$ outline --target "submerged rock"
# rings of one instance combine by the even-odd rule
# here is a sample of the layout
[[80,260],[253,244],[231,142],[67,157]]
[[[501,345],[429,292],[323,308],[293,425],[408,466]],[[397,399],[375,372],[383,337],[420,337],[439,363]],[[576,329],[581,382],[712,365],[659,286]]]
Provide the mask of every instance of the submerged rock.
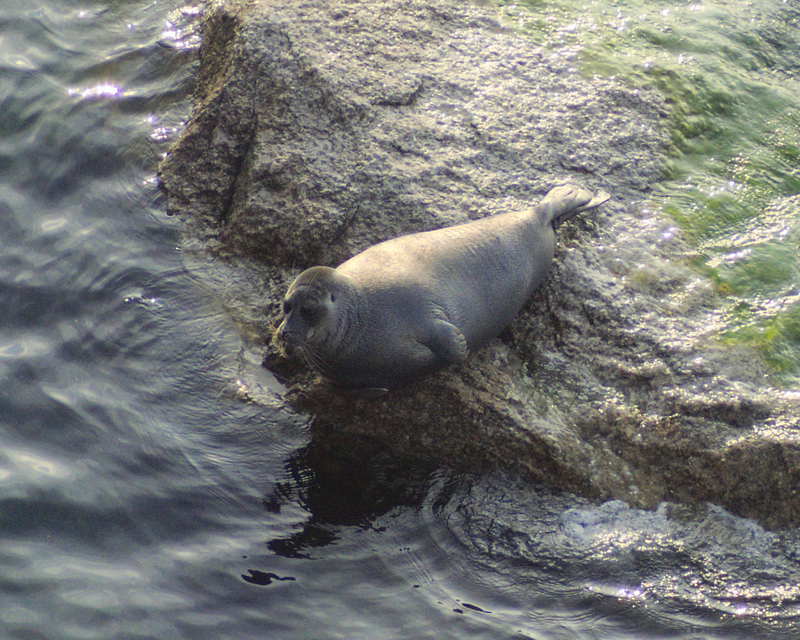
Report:
[[267,362],[287,381],[286,403],[313,416],[314,437],[324,438],[328,429],[376,439],[394,450],[420,455],[457,468],[499,467],[584,495],[652,508],[662,501],[712,501],[771,526],[800,522],[800,455],[796,398],[769,388],[762,362],[751,352],[720,347],[712,340],[718,323],[714,289],[682,264],[691,253],[670,223],[644,208],[641,202],[660,175],[667,138],[665,105],[655,92],[634,89],[614,80],[581,77],[566,59],[507,29],[496,9],[447,0],[338,1],[225,1],[205,12],[196,110],[159,174],[170,210],[186,220],[186,248],[208,258],[202,266],[252,346],[269,340],[287,284],[306,266],[337,264],[372,244],[406,233],[445,226],[534,204],[554,185],[567,181],[612,192],[615,202],[559,229],[559,246],[551,275],[503,336],[464,363],[378,399],[355,399],[332,394],[308,372],[294,369],[268,346]]

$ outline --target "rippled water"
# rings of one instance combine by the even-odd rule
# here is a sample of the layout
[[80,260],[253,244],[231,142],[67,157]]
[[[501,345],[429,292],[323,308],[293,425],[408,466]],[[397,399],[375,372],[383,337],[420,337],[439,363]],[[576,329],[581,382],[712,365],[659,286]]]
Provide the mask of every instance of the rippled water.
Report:
[[569,58],[584,74],[614,75],[631,84],[659,87],[672,109],[670,160],[664,180],[650,206],[675,220],[698,250],[693,264],[716,283],[718,291],[725,296],[722,341],[756,345],[773,368],[775,381],[792,387],[800,384],[800,139],[800,5],[796,0],[653,2],[638,0],[555,0],[551,2],[524,0],[517,6],[508,2],[507,13],[516,24],[557,56]]
[[[178,222],[166,217],[155,183],[155,167],[190,112],[191,77],[197,61],[196,8],[177,2],[30,2],[5,0],[0,9],[0,582],[0,636],[11,638],[565,638],[800,638],[800,542],[796,531],[770,532],[712,507],[691,512],[669,504],[650,514],[616,503],[597,505],[497,476],[470,479],[419,466],[334,434],[313,438],[304,420],[276,406],[252,405],[237,381],[242,371],[270,386],[268,374],[246,358],[238,332],[179,249]],[[781,171],[786,185],[764,195],[782,215],[747,217],[748,238],[762,238],[796,269],[790,190],[798,168],[790,162]],[[682,190],[686,212],[712,181],[714,163],[683,149],[666,194]],[[757,298],[792,310],[791,274],[774,288],[728,284],[736,304]],[[726,271],[713,263],[720,243],[736,244],[735,227],[721,223],[711,235],[697,234],[703,264],[725,283]],[[740,326],[772,327],[754,311]],[[583,14],[568,6],[560,15],[568,25]],[[778,327],[779,337],[791,352],[791,334]],[[796,67],[785,69],[784,82],[794,82]],[[750,188],[744,180],[730,193],[741,194]],[[731,262],[733,273],[752,258]]]

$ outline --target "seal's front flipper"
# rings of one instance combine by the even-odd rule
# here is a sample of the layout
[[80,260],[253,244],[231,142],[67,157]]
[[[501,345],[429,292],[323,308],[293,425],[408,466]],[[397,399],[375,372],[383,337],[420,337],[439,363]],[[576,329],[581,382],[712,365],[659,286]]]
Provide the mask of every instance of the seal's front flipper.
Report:
[[445,320],[433,320],[428,336],[420,342],[430,349],[436,357],[451,363],[458,363],[462,362],[467,358],[468,352],[468,348],[466,339],[460,330],[453,324]]

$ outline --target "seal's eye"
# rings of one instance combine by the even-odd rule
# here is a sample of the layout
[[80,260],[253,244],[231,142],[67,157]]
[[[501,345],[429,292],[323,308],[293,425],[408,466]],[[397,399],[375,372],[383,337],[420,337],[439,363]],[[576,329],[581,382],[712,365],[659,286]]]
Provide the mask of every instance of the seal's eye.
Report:
[[330,300],[331,302],[335,302],[336,298],[334,294],[331,294],[330,296]]

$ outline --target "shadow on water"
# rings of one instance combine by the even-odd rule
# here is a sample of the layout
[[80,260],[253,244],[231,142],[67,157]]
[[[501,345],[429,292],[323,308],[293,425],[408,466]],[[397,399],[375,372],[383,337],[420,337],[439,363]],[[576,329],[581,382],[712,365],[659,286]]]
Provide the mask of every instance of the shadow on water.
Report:
[[[344,527],[381,530],[374,525],[376,520],[397,509],[420,509],[434,479],[441,479],[441,473],[434,467],[414,459],[398,457],[383,450],[379,444],[342,434],[328,433],[312,438],[311,442],[297,451],[286,463],[287,480],[276,484],[272,491],[264,500],[264,506],[268,513],[279,513],[284,503],[298,504],[310,514],[298,531],[287,537],[270,540],[267,545],[272,552],[288,558],[310,558],[312,549],[326,546],[338,540],[337,532]],[[439,494],[438,500],[446,503],[449,491]]]

